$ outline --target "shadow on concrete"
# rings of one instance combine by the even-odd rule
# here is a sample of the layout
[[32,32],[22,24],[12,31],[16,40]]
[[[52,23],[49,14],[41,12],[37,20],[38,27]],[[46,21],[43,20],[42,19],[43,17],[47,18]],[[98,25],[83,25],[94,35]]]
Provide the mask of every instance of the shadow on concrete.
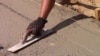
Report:
[[70,25],[79,20],[85,19],[90,17],[87,16],[82,14],[78,14],[80,15],[77,15],[73,17],[69,18],[64,21],[61,22],[52,28],[52,30],[58,31],[59,30]]
[[4,49],[4,47],[2,46],[0,46],[0,50]]

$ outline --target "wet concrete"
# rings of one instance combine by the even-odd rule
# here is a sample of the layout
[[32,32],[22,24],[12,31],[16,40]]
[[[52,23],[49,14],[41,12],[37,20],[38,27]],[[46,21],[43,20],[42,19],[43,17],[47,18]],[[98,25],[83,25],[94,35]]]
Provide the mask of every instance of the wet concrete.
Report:
[[2,55],[3,56],[100,56],[100,43],[99,39],[100,33],[98,25],[94,22],[92,18],[86,16],[78,13],[78,12],[71,10],[73,9],[67,8],[66,9],[66,10],[61,7],[55,6],[51,12],[48,18],[48,22],[45,27],[45,28],[49,29],[54,28],[52,29],[57,30],[57,33],[54,34],[26,48],[22,50],[17,53],[11,53],[7,51],[7,47],[8,48],[19,42],[19,39],[20,41],[22,35],[26,28],[29,23],[37,18],[39,13],[40,7],[40,0],[35,0],[37,1],[31,0],[1,0],[0,3],[0,36],[0,40],[1,48],[3,45],[4,49],[1,49],[0,52]]

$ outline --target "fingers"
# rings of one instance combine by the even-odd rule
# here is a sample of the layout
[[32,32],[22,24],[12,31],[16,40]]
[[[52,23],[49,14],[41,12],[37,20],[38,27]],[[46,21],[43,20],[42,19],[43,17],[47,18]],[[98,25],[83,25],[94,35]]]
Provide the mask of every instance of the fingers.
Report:
[[32,35],[32,33],[35,29],[36,28],[32,28],[27,30],[26,31],[26,37],[30,35],[31,33]]
[[26,32],[22,35],[22,39],[19,41],[23,44],[24,44],[27,38],[26,36]]
[[35,29],[36,28],[34,28],[30,29],[26,30],[26,31],[23,35],[21,41],[22,44],[25,43],[28,37],[29,36],[30,36]]

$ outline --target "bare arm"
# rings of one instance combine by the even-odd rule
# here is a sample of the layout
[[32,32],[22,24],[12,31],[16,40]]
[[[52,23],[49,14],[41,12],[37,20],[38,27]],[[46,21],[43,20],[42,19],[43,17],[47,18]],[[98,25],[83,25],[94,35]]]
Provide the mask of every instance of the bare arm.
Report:
[[47,19],[48,16],[50,12],[54,5],[55,1],[56,0],[42,0],[41,10],[40,13],[39,17],[46,19]]

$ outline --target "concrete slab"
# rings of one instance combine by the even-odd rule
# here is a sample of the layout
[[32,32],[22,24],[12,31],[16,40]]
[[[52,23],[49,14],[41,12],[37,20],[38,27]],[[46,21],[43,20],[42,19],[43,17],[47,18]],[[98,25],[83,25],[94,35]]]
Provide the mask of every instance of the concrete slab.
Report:
[[[48,18],[48,22],[45,28],[50,28],[54,27],[52,28],[59,31],[58,32],[49,37],[38,42],[33,45],[32,45],[21,51],[16,54],[10,53],[5,50],[6,49],[11,46],[17,43],[20,39],[22,34],[25,30],[27,26],[31,21],[36,19],[39,13],[40,4],[40,0],[32,1],[34,0],[1,0],[0,9],[0,40],[0,44],[2,44],[5,48],[1,51],[0,52],[1,53],[7,56],[100,56],[100,48],[99,42],[100,44],[99,37],[99,31],[97,31],[97,29],[99,29],[95,23],[91,22],[91,18],[83,17],[78,13],[68,8],[65,10],[61,7],[59,7],[55,6],[52,11]],[[94,30],[95,28],[96,30]]]
[[[37,16],[39,12],[39,8],[41,8],[36,6],[37,5],[33,5],[33,6],[28,4],[22,0],[11,0],[7,1],[5,0],[1,0],[2,2],[2,3],[11,8],[18,13],[22,14],[23,15],[28,17],[26,18],[33,19],[34,20]],[[34,8],[35,6],[35,10]],[[12,2],[9,2],[10,1]],[[26,11],[27,11],[27,12],[26,13]]]

